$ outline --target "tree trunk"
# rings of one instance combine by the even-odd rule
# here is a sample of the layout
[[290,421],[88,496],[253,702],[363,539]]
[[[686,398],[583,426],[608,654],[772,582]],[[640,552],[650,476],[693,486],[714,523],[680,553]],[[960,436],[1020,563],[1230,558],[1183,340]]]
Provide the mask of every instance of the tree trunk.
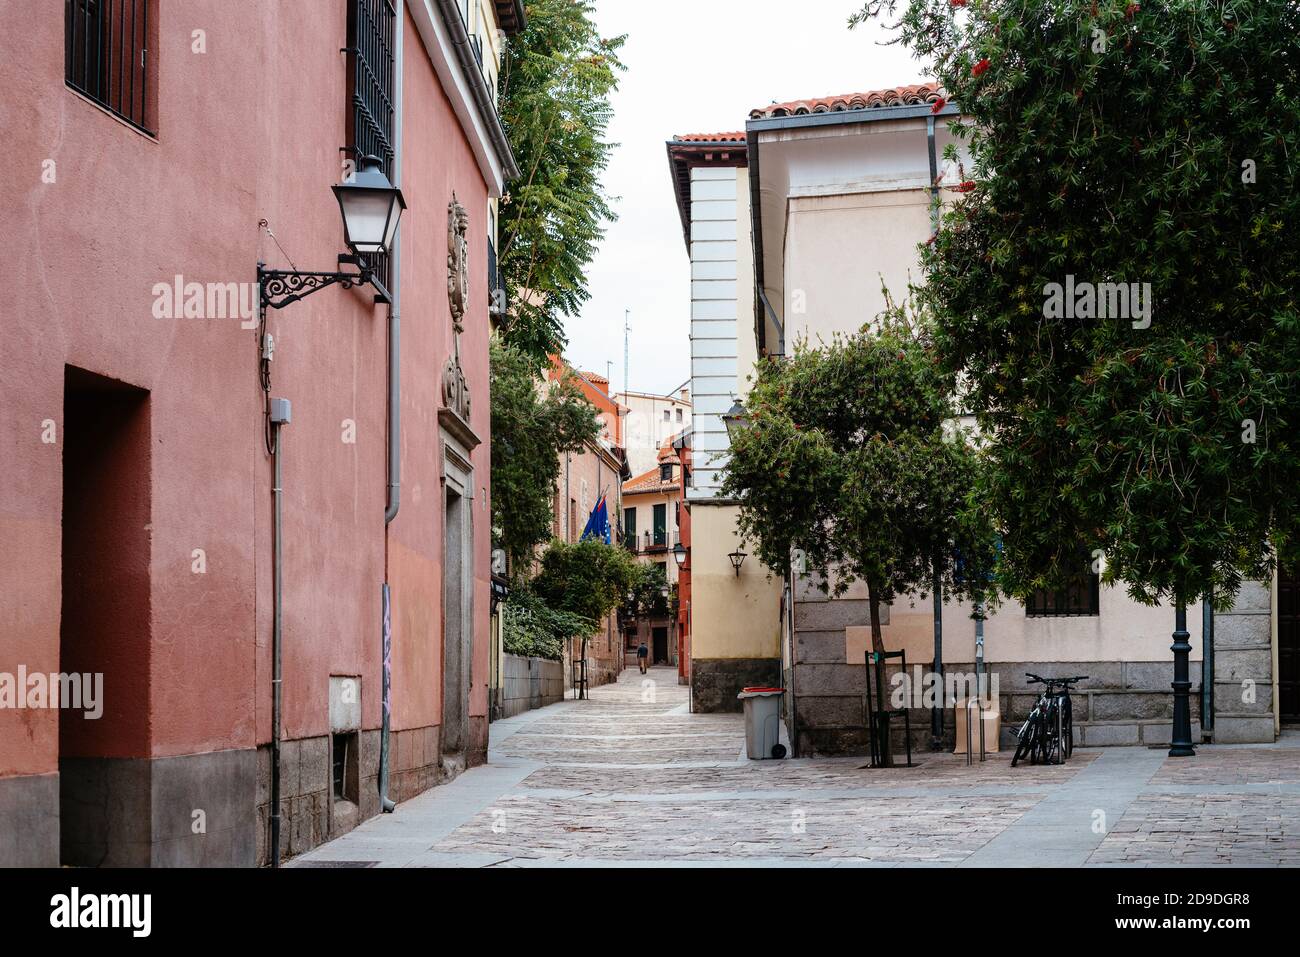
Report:
[[872,650],[875,656],[876,714],[876,727],[879,745],[879,761],[882,766],[893,766],[888,710],[886,705],[884,675],[885,659],[883,658],[884,648],[879,609],[879,589],[868,581],[868,596],[870,612]]
[[879,607],[879,601],[877,589],[868,585],[872,647],[873,652],[879,654],[885,651],[883,641]]

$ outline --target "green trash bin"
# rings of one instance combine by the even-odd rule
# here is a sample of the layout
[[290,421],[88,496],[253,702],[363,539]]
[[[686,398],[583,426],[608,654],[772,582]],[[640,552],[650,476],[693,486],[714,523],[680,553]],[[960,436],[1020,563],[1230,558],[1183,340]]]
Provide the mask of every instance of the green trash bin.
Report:
[[786,748],[779,742],[781,698],[784,692],[784,688],[758,687],[743,688],[737,697],[743,701],[745,721],[747,757],[752,759],[785,758]]

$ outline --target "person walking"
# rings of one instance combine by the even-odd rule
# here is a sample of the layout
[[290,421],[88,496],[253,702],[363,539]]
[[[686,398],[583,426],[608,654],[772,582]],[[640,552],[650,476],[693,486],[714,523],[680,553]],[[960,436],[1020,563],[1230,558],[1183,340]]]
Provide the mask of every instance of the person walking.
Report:
[[639,645],[637,652],[639,666],[641,675],[647,674],[648,664],[649,649],[643,640]]

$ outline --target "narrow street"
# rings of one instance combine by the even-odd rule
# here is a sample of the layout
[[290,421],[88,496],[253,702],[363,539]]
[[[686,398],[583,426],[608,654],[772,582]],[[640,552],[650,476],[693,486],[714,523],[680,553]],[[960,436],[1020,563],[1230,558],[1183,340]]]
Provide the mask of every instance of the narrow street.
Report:
[[471,770],[446,786],[437,787],[294,861],[291,867],[379,866],[1037,866],[1300,865],[1300,741],[1287,736],[1275,746],[1205,748],[1193,764],[1180,764],[1158,749],[1078,750],[1067,765],[1011,768],[1006,752],[971,766],[953,754],[919,754],[917,769],[864,770],[864,758],[749,762],[743,755],[744,731],[740,715],[688,714],[686,694],[671,668],[653,668],[647,682],[631,667],[613,684],[593,690],[589,701],[568,701],[492,724],[489,765]]

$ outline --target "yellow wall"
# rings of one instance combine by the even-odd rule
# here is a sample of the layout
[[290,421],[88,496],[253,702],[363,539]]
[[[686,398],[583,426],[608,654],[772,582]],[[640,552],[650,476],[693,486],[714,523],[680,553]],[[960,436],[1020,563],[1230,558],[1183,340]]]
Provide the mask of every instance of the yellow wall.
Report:
[[693,659],[740,658],[776,658],[780,656],[780,579],[768,577],[768,570],[751,554],[744,562],[738,578],[728,556],[740,546],[735,527],[738,511],[737,506],[712,506],[696,503],[691,509],[691,654]]

